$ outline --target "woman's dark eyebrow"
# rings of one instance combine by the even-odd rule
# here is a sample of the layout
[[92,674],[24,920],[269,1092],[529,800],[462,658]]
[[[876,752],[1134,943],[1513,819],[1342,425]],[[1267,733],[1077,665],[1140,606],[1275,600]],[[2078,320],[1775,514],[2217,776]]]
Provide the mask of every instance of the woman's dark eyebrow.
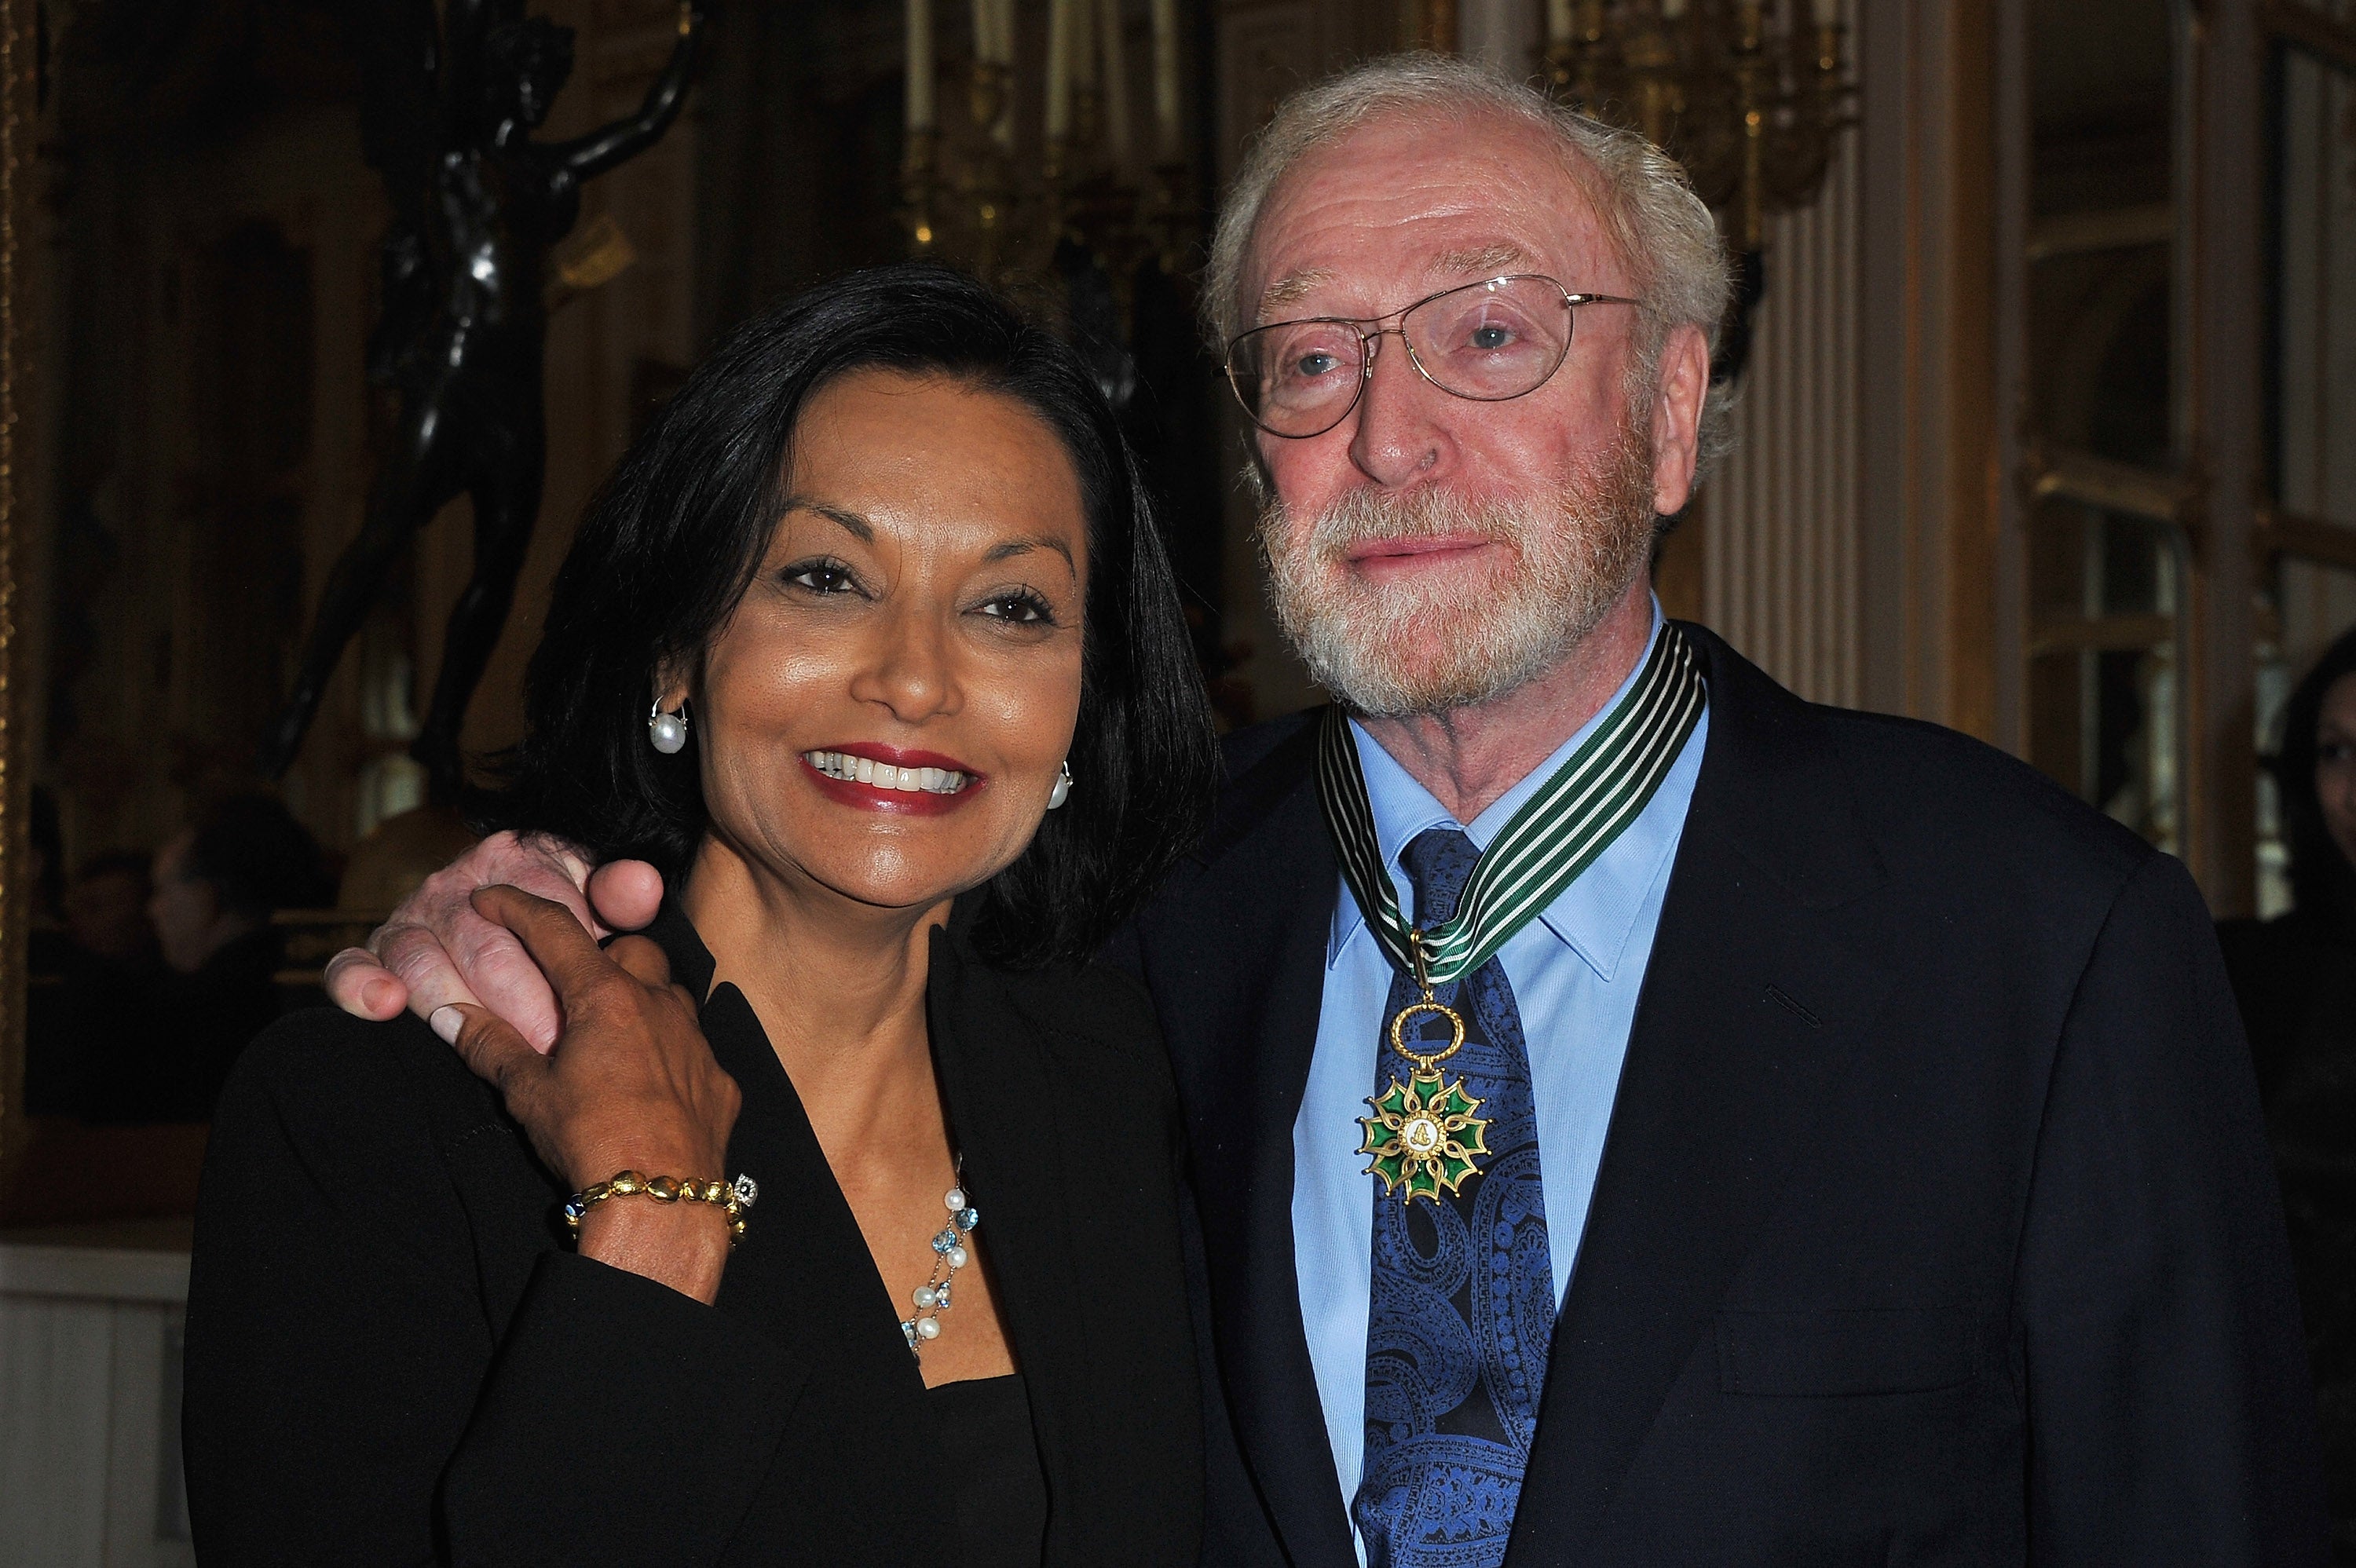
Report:
[[1035,539],[1009,540],[993,547],[985,553],[985,560],[993,562],[1030,552],[1040,548],[1051,549],[1061,556],[1069,569],[1076,575],[1076,564],[1068,545],[1063,539],[1043,536]]
[[868,521],[857,514],[806,497],[789,496],[781,510],[787,513],[798,510],[806,510],[830,520],[844,528],[862,542],[873,543],[875,530]]
[[[873,526],[857,513],[806,497],[789,497],[785,504],[785,511],[806,510],[835,523],[862,541],[872,543],[875,538]],[[1064,540],[1048,535],[1004,541],[986,551],[984,560],[992,563],[1044,548],[1058,553],[1076,577],[1077,567],[1070,548]]]

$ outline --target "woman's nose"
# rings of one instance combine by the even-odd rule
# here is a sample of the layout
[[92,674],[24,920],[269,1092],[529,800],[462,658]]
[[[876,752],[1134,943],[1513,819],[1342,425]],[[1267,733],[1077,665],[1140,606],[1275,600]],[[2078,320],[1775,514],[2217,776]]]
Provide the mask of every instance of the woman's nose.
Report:
[[853,681],[852,694],[857,699],[886,707],[901,721],[913,724],[954,709],[958,698],[951,637],[937,615],[915,614],[895,618],[883,627],[873,655]]

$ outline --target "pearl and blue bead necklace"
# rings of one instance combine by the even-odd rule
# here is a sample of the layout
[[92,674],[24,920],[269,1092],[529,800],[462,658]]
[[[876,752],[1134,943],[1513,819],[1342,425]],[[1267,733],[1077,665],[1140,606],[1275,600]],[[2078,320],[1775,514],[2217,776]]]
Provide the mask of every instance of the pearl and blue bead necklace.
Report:
[[[971,1260],[967,1241],[979,1223],[979,1211],[970,1206],[961,1184],[949,1189],[943,1197],[948,1222],[930,1242],[936,1259],[928,1282],[916,1289],[913,1299],[918,1314],[902,1321],[901,1327],[912,1355],[921,1360],[921,1343],[938,1338],[941,1331],[940,1315],[952,1306],[952,1287],[955,1275]],[[957,1172],[961,1178],[961,1158]]]

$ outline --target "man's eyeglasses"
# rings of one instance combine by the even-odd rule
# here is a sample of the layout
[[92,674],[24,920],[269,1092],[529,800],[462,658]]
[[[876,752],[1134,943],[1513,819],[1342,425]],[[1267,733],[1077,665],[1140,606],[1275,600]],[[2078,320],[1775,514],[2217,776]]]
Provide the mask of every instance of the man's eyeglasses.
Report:
[[1321,435],[1341,424],[1359,402],[1384,336],[1398,335],[1417,372],[1440,390],[1472,400],[1504,401],[1529,394],[1548,380],[1568,356],[1577,306],[1593,304],[1640,304],[1622,296],[1570,293],[1550,277],[1513,274],[1436,293],[1388,316],[1358,319],[1311,318],[1270,324],[1238,335],[1228,345],[1226,366],[1228,380],[1253,422],[1274,436],[1299,439]]

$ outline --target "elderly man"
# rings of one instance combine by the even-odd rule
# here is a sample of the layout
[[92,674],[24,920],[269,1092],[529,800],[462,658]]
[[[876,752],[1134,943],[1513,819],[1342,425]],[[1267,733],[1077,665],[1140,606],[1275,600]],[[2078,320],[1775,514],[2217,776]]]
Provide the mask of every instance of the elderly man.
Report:
[[[1646,574],[1655,520],[1686,506],[1705,448],[1708,341],[1727,289],[1712,220],[1664,155],[1465,64],[1413,57],[1361,67],[1285,104],[1239,176],[1215,239],[1207,299],[1257,440],[1271,592],[1285,630],[1340,706],[1236,736],[1215,827],[1122,944],[1158,1004],[1190,1122],[1209,1330],[1235,1445],[1214,1457],[1213,1561],[1303,1564],[2307,1562],[2323,1550],[2305,1367],[2255,1101],[2207,919],[2182,868],[1993,751],[1935,728],[1803,704],[1701,629],[1663,624]],[[552,1038],[550,1003],[455,893],[510,878],[583,902],[561,848],[500,841],[444,874],[378,947],[339,967],[337,996],[373,1016],[473,997]],[[648,912],[643,868],[601,870],[595,898],[617,923]]]

